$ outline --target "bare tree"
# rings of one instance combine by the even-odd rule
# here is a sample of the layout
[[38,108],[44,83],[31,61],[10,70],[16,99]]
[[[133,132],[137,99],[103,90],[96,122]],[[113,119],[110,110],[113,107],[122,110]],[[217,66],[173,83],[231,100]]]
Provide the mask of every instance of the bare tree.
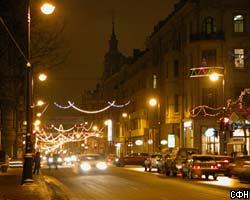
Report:
[[62,65],[65,61],[69,53],[69,48],[65,39],[64,32],[65,34],[66,21],[64,16],[54,14],[51,16],[43,16],[37,11],[32,15],[31,28],[31,56],[33,67],[39,69],[40,67],[45,68],[50,68],[55,66]]

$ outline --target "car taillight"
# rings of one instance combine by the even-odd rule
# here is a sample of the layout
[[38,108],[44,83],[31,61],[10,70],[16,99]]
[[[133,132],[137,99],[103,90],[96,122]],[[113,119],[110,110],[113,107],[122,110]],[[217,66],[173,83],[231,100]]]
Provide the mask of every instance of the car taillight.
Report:
[[213,165],[212,164],[210,168],[213,169],[218,169],[218,167]]
[[200,169],[200,166],[198,165],[193,165],[192,168],[195,169]]

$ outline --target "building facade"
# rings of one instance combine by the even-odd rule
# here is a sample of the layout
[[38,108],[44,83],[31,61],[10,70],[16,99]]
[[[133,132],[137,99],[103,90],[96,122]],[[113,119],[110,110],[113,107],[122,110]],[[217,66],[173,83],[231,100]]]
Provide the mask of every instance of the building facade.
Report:
[[[200,149],[201,153],[224,154],[230,154],[235,151],[242,152],[244,145],[249,154],[249,131],[245,131],[244,137],[240,142],[234,142],[230,131],[223,132],[219,126],[218,120],[226,114],[220,111],[224,107],[226,108],[228,99],[237,100],[242,90],[250,87],[249,73],[250,75],[249,54],[250,44],[249,40],[250,30],[250,2],[246,0],[237,1],[229,0],[181,0],[170,15],[156,25],[151,35],[147,40],[146,51],[137,51],[128,63],[123,64],[117,72],[107,77],[102,83],[104,96],[114,98],[120,98],[124,101],[130,101],[129,105],[122,110],[116,111],[116,120],[120,127],[117,134],[117,138],[123,138],[120,142],[124,147],[122,152],[127,153],[144,151],[149,152],[159,151],[165,148],[178,147],[191,147]],[[209,79],[209,75],[216,70],[220,70],[219,79],[213,82]],[[157,100],[157,104],[154,108],[148,106],[148,100],[154,96]],[[122,112],[127,112],[128,119],[122,119]]]
[[22,158],[23,146],[22,141],[23,123],[25,116],[24,110],[25,104],[24,92],[25,84],[24,86],[25,74],[25,63],[19,52],[10,37],[7,31],[11,32],[16,40],[21,46],[25,46],[25,38],[24,40],[26,22],[25,21],[25,1],[17,5],[12,1],[1,1],[0,6],[0,15],[1,19],[0,30],[0,91],[0,143],[1,149],[5,151],[8,156]]

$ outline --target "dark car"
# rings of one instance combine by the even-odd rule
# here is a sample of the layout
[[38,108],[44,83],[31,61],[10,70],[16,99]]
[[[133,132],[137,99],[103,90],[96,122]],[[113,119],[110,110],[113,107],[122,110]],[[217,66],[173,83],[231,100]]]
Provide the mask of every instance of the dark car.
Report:
[[243,175],[247,175],[247,171],[250,172],[250,155],[243,155],[245,156],[240,156],[236,157],[230,165],[229,168],[229,174],[230,178],[232,176],[239,177],[239,178],[243,176]]
[[195,154],[199,153],[199,150],[195,148],[175,148],[177,149],[173,149],[172,152],[168,153],[165,157],[165,158],[160,160],[159,165],[158,171],[165,173],[166,175],[175,176],[179,173],[182,173],[182,169],[185,164],[190,158],[193,154]]
[[217,175],[219,171],[217,165],[217,164],[213,155],[206,155],[198,154],[194,154],[190,160],[183,166],[183,177],[187,177],[190,179],[197,178],[201,178],[204,174],[207,180],[209,177],[209,175],[212,175],[215,181],[217,179]]
[[218,168],[218,172],[217,172],[218,174],[216,175],[220,175],[229,176],[229,169],[230,165],[232,162],[232,158],[229,156],[219,155],[215,155],[214,158]]
[[139,165],[144,166],[144,162],[149,155],[148,153],[132,153],[132,154],[122,157],[120,157],[116,164],[116,166],[135,165]]

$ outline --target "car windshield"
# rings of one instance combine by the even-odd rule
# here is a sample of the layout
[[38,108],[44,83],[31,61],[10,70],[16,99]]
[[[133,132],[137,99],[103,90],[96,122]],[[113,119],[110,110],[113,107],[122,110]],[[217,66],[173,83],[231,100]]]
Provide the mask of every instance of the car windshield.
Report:
[[205,162],[214,161],[214,158],[209,156],[196,156],[198,157],[193,157],[193,160],[196,162]]
[[161,155],[151,155],[151,158],[161,158],[163,156]]
[[88,161],[97,160],[101,160],[102,157],[98,155],[85,155],[87,156],[82,156],[81,159],[81,161]]
[[228,157],[224,156],[226,157],[220,156],[219,157],[215,157],[215,161],[220,162],[231,162],[231,158],[229,157]]

